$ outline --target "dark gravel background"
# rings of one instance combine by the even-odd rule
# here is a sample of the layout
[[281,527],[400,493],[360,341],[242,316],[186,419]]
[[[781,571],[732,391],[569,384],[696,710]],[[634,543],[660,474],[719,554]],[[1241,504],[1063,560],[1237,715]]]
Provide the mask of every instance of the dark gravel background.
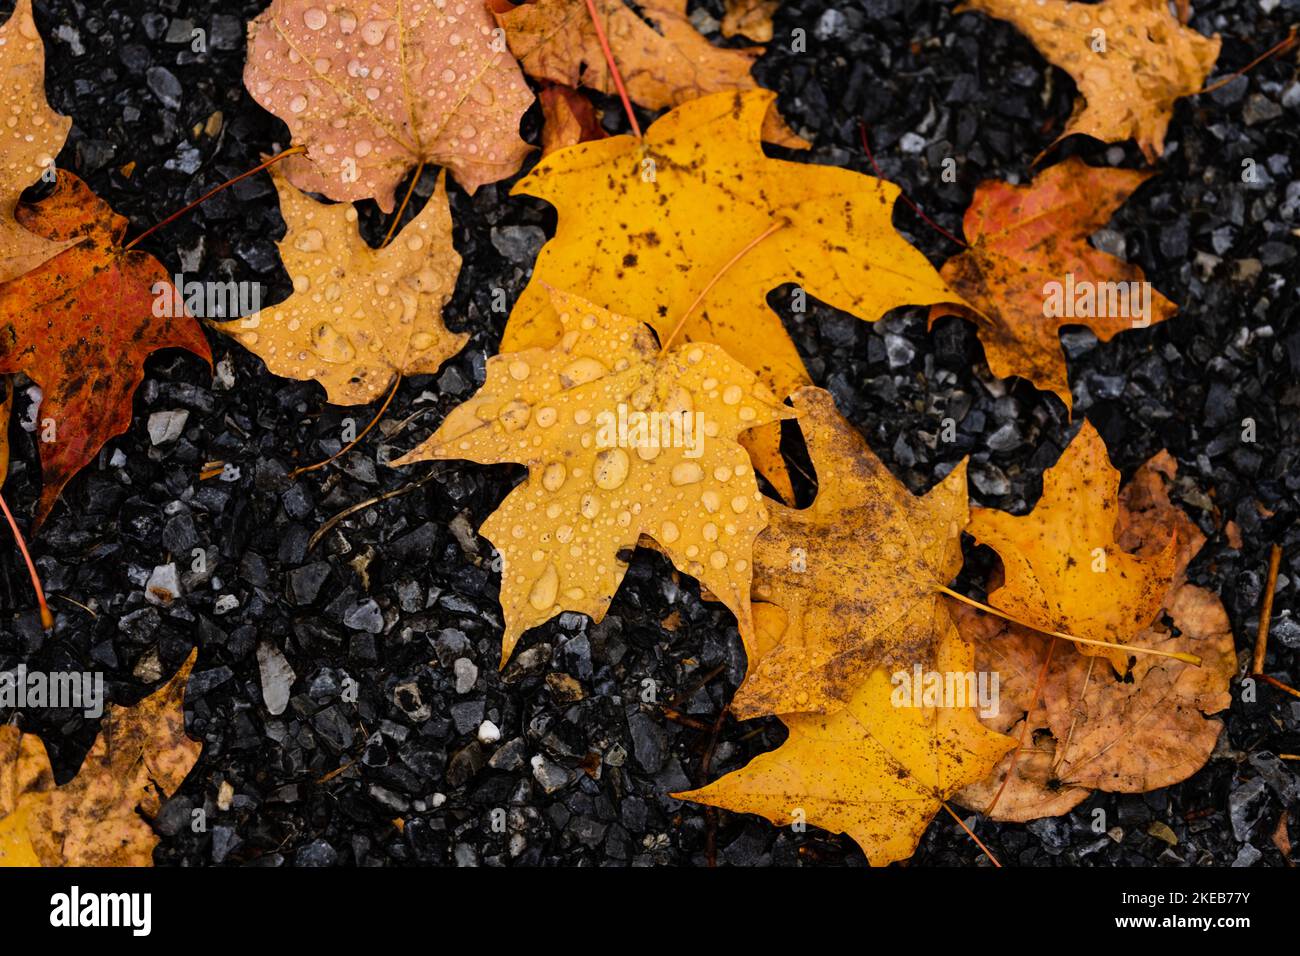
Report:
[[[56,597],[57,634],[42,634],[16,553],[0,550],[0,665],[105,670],[114,701],[132,703],[200,646],[187,701],[189,730],[205,744],[198,766],[159,820],[158,864],[705,864],[713,843],[720,865],[865,864],[847,839],[680,804],[663,794],[699,782],[712,727],[736,687],[745,663],[732,619],[655,554],[639,553],[604,623],[566,614],[530,635],[502,675],[495,670],[501,624],[489,549],[472,534],[522,471],[443,463],[393,471],[381,461],[414,445],[479,384],[506,317],[490,311],[494,287],[517,297],[555,213],[501,184],[470,197],[451,187],[456,244],[465,260],[447,323],[472,334],[470,346],[438,375],[407,380],[375,433],[336,465],[289,482],[288,470],[337,451],[344,417],[366,422],[373,410],[327,407],[319,386],[276,378],[232,342],[211,334],[219,377],[180,352],[155,355],[136,399],[136,423],[72,483],[33,547],[48,589],[94,608],[93,616]],[[1178,497],[1209,537],[1191,577],[1222,595],[1247,665],[1270,543],[1285,546],[1267,669],[1292,684],[1300,683],[1300,623],[1295,620],[1300,534],[1293,522],[1300,493],[1300,326],[1295,231],[1300,225],[1300,85],[1293,52],[1210,95],[1178,104],[1161,170],[1093,241],[1139,265],[1183,309],[1173,321],[1101,344],[1079,328],[1064,333],[1077,412],[1096,423],[1124,476],[1163,446],[1180,462]],[[777,38],[807,30],[807,54],[774,43],[755,72],[815,147],[808,159],[871,172],[857,139],[862,117],[882,170],[953,232],[976,184],[987,177],[1026,181],[1031,159],[1061,131],[1075,88],[1007,24],[931,2],[793,0],[777,15]],[[41,1],[35,14],[49,46],[48,99],[75,122],[60,160],[141,230],[287,143],[286,129],[243,92],[244,25],[265,3]],[[923,491],[961,455],[970,454],[976,503],[1024,512],[1073,431],[1061,403],[1019,381],[992,380],[970,325],[948,317],[927,334],[921,310],[902,310],[873,325],[819,305],[785,320],[812,372],[912,491]],[[1216,757],[1186,784],[1139,796],[1095,795],[1067,817],[1020,826],[975,825],[1002,862],[1022,865],[1283,864],[1270,838],[1284,809],[1300,802],[1295,769],[1270,754],[1300,752],[1300,702],[1266,688],[1245,704],[1235,700]],[[145,244],[173,271],[204,279],[262,281],[272,302],[289,291],[273,242],[283,230],[270,180],[261,174],[220,195]],[[1244,65],[1300,19],[1300,0],[1197,3],[1193,26],[1225,37],[1218,76]],[[73,774],[97,728],[74,714],[24,713],[21,725],[42,735],[63,777]],[[778,722],[721,723],[709,776],[734,769],[784,737]],[[942,815],[930,828],[910,866],[984,864],[973,843]],[[34,437],[16,427],[8,499],[28,515],[39,475]],[[264,703],[258,651],[279,648],[295,674],[287,710],[274,718]],[[896,224],[937,265],[956,248],[900,204]],[[186,593],[166,610],[145,601],[144,585],[154,568],[176,561]],[[341,509],[424,477],[422,487],[354,515],[309,549],[308,536]],[[1100,164],[1141,165],[1136,148],[1074,139],[1058,150]],[[188,412],[179,440],[151,445],[149,415]],[[197,481],[200,465],[215,458],[234,464],[231,480]],[[691,4],[715,40],[721,0]],[[973,550],[966,586],[979,589],[989,556]],[[1090,830],[1096,807],[1123,833],[1119,841]],[[941,418],[960,420],[958,444],[935,443]],[[1152,821],[1167,823],[1179,840],[1173,847],[1146,834]],[[386,224],[368,203],[362,215],[372,243]],[[207,30],[208,53],[190,52],[191,26]],[[686,720],[641,700],[650,686]],[[208,832],[191,833],[190,810],[206,807]],[[190,572],[192,548],[208,549],[207,573]],[[475,741],[484,719],[501,729],[496,744]],[[941,162],[958,159],[959,182],[940,182]],[[1244,417],[1257,421],[1257,444],[1240,442]],[[1242,183],[1242,159],[1254,159],[1260,182]],[[616,102],[605,101],[607,126],[624,128]],[[1232,520],[1245,543],[1234,551],[1223,529]],[[217,135],[193,130],[221,111]],[[536,142],[540,117],[534,108],[524,134]],[[29,414],[21,387],[16,418]]]

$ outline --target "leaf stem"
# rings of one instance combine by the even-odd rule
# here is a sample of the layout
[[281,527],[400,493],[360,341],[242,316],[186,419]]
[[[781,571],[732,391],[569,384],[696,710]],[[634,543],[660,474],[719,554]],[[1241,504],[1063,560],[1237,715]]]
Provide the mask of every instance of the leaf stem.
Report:
[[1046,629],[1011,615],[1006,612],[968,597],[960,593],[940,585],[937,590],[942,593],[978,609],[1042,634],[1080,644],[1111,648],[1129,653],[1146,654],[1174,659],[1200,667],[1202,660],[1198,655],[1182,652],[1166,651],[1134,645],[1129,645],[1084,638],[1057,631]]
[[750,251],[765,239],[790,223],[783,217],[749,242],[726,262],[713,276],[682,315],[669,336],[664,339],[659,355],[661,359],[667,352],[670,346],[685,324],[687,320],[725,273]]
[[41,622],[44,630],[49,631],[53,629],[55,621],[46,601],[41,581],[20,530],[3,496],[0,494],[0,506],[10,527],[19,550],[27,566],[40,611]]
[[1274,543],[1271,548],[1267,581],[1260,613],[1252,666],[1252,674],[1262,674],[1264,670],[1273,603],[1279,571],[1282,552],[1280,545]]
[[1294,696],[1300,698],[1300,692],[1286,684],[1266,674],[1256,674],[1251,676],[1253,676],[1276,688]]
[[179,218],[219,192],[267,168],[277,162],[289,156],[306,152],[306,146],[293,146],[271,157],[255,167],[213,188],[198,199],[182,208],[148,229],[132,240],[123,247],[123,252],[131,250],[150,235]]
[[[964,248],[969,248],[968,244],[934,222],[900,187],[900,196],[907,205],[926,223],[952,242]],[[866,124],[860,119],[858,123],[862,147],[867,156],[878,179],[884,179],[869,144]]]
[[1002,868],[1002,865],[985,845],[951,808],[946,801],[940,801],[941,805],[953,818],[988,858],[996,868]]
[[437,471],[432,471],[427,475],[415,481],[396,489],[381,494],[361,502],[356,503],[333,516],[321,525],[308,541],[307,551],[312,550],[322,537],[342,520],[357,512],[387,500],[404,495],[423,485],[441,473]]
[[350,442],[333,455],[326,459],[307,466],[302,466],[294,469],[288,476],[291,480],[303,474],[322,468],[345,454],[361,442],[382,417],[395,395],[401,380],[400,374],[395,374],[392,387],[387,396],[375,415],[362,431]]
[[418,164],[413,177],[405,193],[404,197],[393,218],[387,233],[379,248],[387,247],[396,233],[404,211],[425,168],[425,162],[422,158]]
[[585,0],[598,40],[607,63],[633,132],[637,139],[642,139],[642,132],[632,106],[620,72],[611,50],[604,28],[601,22],[593,0]]
[[1290,29],[1287,37],[1281,41],[1239,70],[1201,90],[1195,96],[1210,93],[1226,85],[1264,61],[1287,50],[1297,43],[1297,31],[1300,27],[1293,25]]

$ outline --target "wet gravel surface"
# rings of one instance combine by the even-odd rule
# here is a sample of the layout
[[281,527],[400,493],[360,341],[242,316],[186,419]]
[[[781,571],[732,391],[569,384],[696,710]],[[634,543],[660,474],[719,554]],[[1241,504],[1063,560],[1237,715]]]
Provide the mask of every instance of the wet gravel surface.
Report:
[[[451,187],[456,246],[465,260],[447,322],[472,340],[438,375],[407,380],[373,435],[334,466],[289,481],[289,470],[337,451],[346,417],[365,423],[374,410],[328,407],[319,386],[276,378],[231,341],[210,333],[218,375],[181,352],[155,355],[136,399],[135,424],[70,485],[33,548],[48,589],[94,609],[94,616],[56,597],[57,635],[43,635],[13,549],[0,553],[0,666],[104,670],[113,701],[132,703],[200,646],[187,700],[189,729],[205,745],[197,767],[158,821],[157,863],[175,865],[706,864],[712,842],[719,865],[865,865],[851,840],[685,805],[664,795],[738,767],[785,736],[777,721],[721,722],[707,778],[701,776],[714,725],[743,674],[744,658],[732,618],[656,555],[639,552],[604,623],[566,614],[529,635],[504,673],[496,672],[501,622],[488,546],[473,534],[523,470],[440,463],[395,470],[382,463],[420,440],[480,383],[506,318],[492,309],[494,288],[516,298],[555,213],[498,183],[470,197]],[[1292,684],[1300,683],[1300,623],[1294,618],[1300,569],[1300,325],[1296,231],[1300,226],[1300,89],[1294,52],[1176,110],[1161,168],[1093,242],[1136,263],[1182,310],[1173,321],[1101,344],[1080,328],[1064,332],[1076,412],[1095,422],[1125,477],[1161,447],[1179,460],[1178,498],[1209,537],[1190,576],[1223,596],[1247,668],[1270,544],[1284,545],[1267,671]],[[881,169],[951,232],[981,179],[1027,180],[1032,158],[1055,139],[1069,114],[1075,88],[1008,25],[933,2],[795,0],[777,14],[776,37],[807,31],[807,54],[775,42],[755,72],[814,147],[808,160],[871,172],[857,133],[862,118]],[[41,2],[36,17],[49,46],[48,98],[75,123],[58,164],[79,174],[139,231],[288,143],[285,128],[243,93],[244,24],[264,2]],[[971,326],[950,316],[927,333],[922,310],[901,310],[873,325],[816,304],[785,319],[811,370],[901,479],[918,493],[967,453],[976,503],[1024,512],[1074,429],[1061,403],[1021,382],[992,379]],[[1300,799],[1295,767],[1270,755],[1300,751],[1300,702],[1265,688],[1245,704],[1236,681],[1225,734],[1211,763],[1186,783],[1140,796],[1095,795],[1066,817],[1023,825],[974,824],[1002,862],[1021,865],[1283,864],[1269,835]],[[226,191],[145,243],[171,271],[206,280],[260,281],[270,302],[289,292],[273,242],[283,230],[270,180],[262,174]],[[1218,76],[1244,65],[1300,19],[1300,0],[1195,3],[1194,27],[1225,37]],[[71,776],[97,729],[77,715],[53,712],[20,718],[44,739],[62,776]],[[984,865],[981,854],[951,820],[935,820],[910,866]],[[14,468],[4,493],[29,514],[40,475],[33,436],[14,428]],[[957,249],[900,204],[896,224],[937,265]],[[1136,147],[1073,139],[1054,155],[1080,154],[1094,164],[1141,165]],[[145,600],[149,575],[174,562],[183,594],[166,608]],[[309,547],[314,531],[348,506],[403,487],[408,492],[356,513]],[[972,548],[965,585],[978,590],[990,556]],[[699,24],[715,32],[721,0],[691,4]],[[161,426],[181,412],[179,436],[153,445],[149,419]],[[387,223],[366,203],[361,216],[373,243]],[[215,459],[232,465],[222,477],[199,482],[200,466]],[[934,441],[945,416],[960,422],[956,444]],[[1178,837],[1172,847],[1146,832],[1158,820]],[[191,809],[206,808],[208,832],[190,831]],[[605,100],[607,126],[624,128],[616,103]],[[940,181],[944,158],[957,160],[958,181]],[[1092,831],[1097,808],[1120,839]],[[206,30],[207,53],[191,50],[192,29]],[[1254,419],[1257,441],[1241,441],[1244,418]],[[524,134],[536,142],[540,115],[534,108]],[[30,416],[28,393],[20,387],[16,416]],[[1259,182],[1241,181],[1249,158]]]

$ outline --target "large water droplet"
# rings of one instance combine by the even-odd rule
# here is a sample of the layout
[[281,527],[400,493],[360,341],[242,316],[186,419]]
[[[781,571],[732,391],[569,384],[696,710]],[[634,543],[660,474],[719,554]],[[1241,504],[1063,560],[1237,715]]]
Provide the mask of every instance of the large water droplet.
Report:
[[544,488],[548,491],[553,492],[558,491],[566,479],[567,475],[566,469],[564,465],[558,462],[553,462],[547,466],[543,473],[542,482]]
[[320,230],[312,228],[301,232],[295,237],[294,247],[300,251],[307,252],[315,252],[324,248],[323,235]]
[[361,29],[361,37],[365,43],[372,46],[376,46],[383,42],[390,24],[385,21],[372,20],[364,24]]
[[548,564],[538,579],[534,582],[529,595],[529,602],[537,611],[546,611],[552,607],[558,592],[559,580],[558,573],[553,564]]
[[670,481],[675,486],[682,486],[699,482],[703,477],[703,472],[700,466],[694,462],[680,462],[671,468]]
[[337,329],[327,323],[319,323],[313,329],[311,334],[312,348],[317,355],[326,361],[342,363],[352,361],[355,357],[355,350],[348,338]]
[[681,386],[673,387],[666,403],[665,411],[669,414],[686,416],[691,414],[694,409],[694,402],[691,393]]
[[605,490],[612,490],[621,486],[626,479],[629,471],[630,461],[626,451],[620,448],[606,449],[597,455],[594,473],[594,480],[597,486]]
[[572,388],[592,381],[606,375],[608,371],[607,367],[595,359],[587,356],[574,360],[561,371],[561,383],[566,388]]
[[532,411],[528,404],[520,400],[514,400],[503,406],[498,417],[506,431],[511,432],[521,429],[528,423]]

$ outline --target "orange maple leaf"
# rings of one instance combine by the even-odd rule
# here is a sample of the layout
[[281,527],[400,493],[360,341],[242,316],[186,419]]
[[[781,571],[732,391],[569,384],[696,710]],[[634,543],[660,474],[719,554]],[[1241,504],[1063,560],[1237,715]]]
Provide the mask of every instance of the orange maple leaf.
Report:
[[978,313],[967,312],[958,306],[940,305],[931,309],[931,322],[955,309],[974,320],[992,373],[1001,378],[1019,375],[1041,389],[1053,392],[1070,408],[1072,401],[1058,332],[1066,325],[1085,325],[1104,341],[1123,331],[1166,321],[1178,308],[1148,284],[1141,269],[1091,247],[1087,241],[1152,173],[1129,170],[1090,167],[1073,157],[1042,172],[1031,184],[1017,186],[994,180],[979,185],[962,225],[971,248],[947,261],[940,274]]
[[144,361],[154,350],[183,347],[211,363],[210,349],[198,324],[181,307],[179,316],[155,316],[155,305],[161,297],[174,304],[179,298],[163,265],[150,254],[121,246],[128,223],[74,175],[60,170],[54,192],[40,203],[18,207],[17,220],[36,235],[56,241],[81,240],[27,274],[0,285],[0,374],[24,372],[44,390],[40,417],[53,422],[52,439],[40,444],[44,486],[35,516],[37,526],[45,519],[67,481],[96,455],[106,441],[131,426],[133,393],[144,378]]

